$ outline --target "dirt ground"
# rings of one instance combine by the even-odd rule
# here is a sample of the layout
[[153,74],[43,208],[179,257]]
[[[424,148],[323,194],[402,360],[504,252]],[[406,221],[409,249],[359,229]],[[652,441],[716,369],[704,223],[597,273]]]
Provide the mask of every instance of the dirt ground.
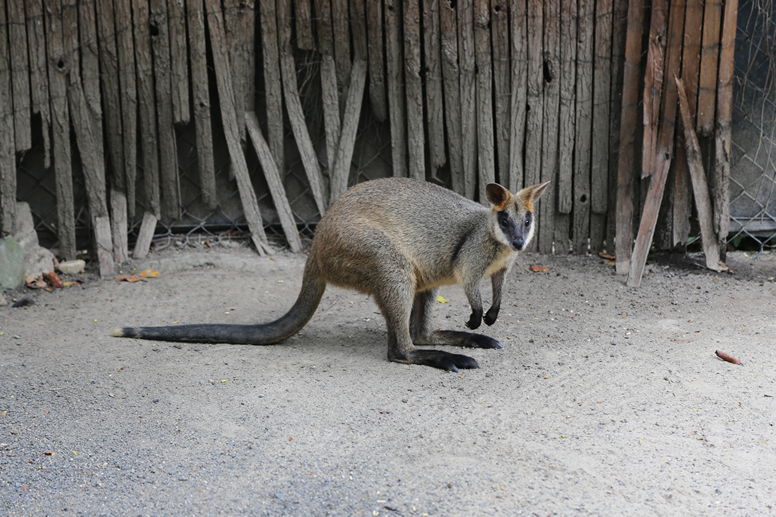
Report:
[[[776,385],[776,256],[736,254],[730,261],[735,274],[714,274],[685,263],[652,263],[640,289],[629,289],[599,257],[521,256],[509,278],[499,321],[485,331],[505,344],[504,350],[466,350],[482,367],[457,373],[387,362],[384,323],[372,300],[361,294],[329,288],[316,315],[302,332],[280,345],[266,347],[161,343],[108,337],[113,326],[185,322],[259,322],[281,316],[296,299],[304,256],[257,257],[248,250],[164,252],[135,267],[159,269],[160,277],[137,283],[94,280],[50,293],[30,292],[35,304],[22,308],[0,307],[0,511],[9,515],[375,515],[763,515],[776,513]],[[436,319],[441,328],[462,329],[470,311],[460,287],[444,288]],[[741,367],[714,357],[717,348],[742,359]],[[529,273],[528,264],[547,264],[549,273]]]

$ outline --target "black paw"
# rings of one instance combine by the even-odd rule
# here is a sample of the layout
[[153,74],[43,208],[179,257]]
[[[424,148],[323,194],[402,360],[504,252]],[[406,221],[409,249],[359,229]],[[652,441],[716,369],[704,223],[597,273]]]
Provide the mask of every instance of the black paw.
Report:
[[490,308],[487,312],[484,317],[484,322],[489,326],[495,323],[499,315],[500,307],[494,307],[496,306]]
[[457,372],[461,369],[475,369],[480,367],[476,360],[468,356],[436,350],[418,350],[413,352],[411,360],[412,364],[419,364],[453,372]]
[[482,320],[482,310],[476,310],[471,313],[469,320],[465,323],[467,327],[473,330],[478,328],[481,324]]
[[503,349],[503,345],[496,340],[486,335],[480,334],[470,334],[467,340],[465,345],[466,347],[488,349]]

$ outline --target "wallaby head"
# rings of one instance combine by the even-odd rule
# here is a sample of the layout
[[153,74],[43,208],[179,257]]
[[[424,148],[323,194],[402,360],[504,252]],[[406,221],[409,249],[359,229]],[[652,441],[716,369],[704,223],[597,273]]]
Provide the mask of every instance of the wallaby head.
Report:
[[535,216],[534,203],[546,189],[550,182],[546,182],[527,187],[514,194],[504,187],[496,183],[491,183],[486,186],[486,197],[492,206],[490,217],[490,232],[496,240],[516,251],[520,251],[525,248],[533,237],[535,225]]

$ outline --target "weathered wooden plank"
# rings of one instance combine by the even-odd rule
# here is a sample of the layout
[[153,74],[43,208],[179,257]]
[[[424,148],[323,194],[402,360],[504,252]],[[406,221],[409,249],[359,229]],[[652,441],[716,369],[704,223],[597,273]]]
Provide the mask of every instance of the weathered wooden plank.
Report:
[[98,270],[101,278],[106,278],[112,275],[114,270],[114,264],[112,252],[113,244],[111,234],[110,221],[108,216],[94,218],[94,225],[95,245],[98,262]]
[[[235,97],[235,107],[239,118],[246,111],[255,111],[255,85],[256,81],[255,44],[255,5],[254,0],[224,0],[224,15],[227,40],[232,71],[232,79]],[[241,138],[245,139],[245,126],[241,124]]]
[[110,187],[110,210],[111,212],[110,223],[113,247],[113,258],[114,262],[121,264],[129,261],[128,242],[128,233],[127,202],[126,193],[116,188]]
[[706,0],[704,4],[704,11],[702,35],[702,44],[698,93],[697,117],[697,131],[702,135],[707,136],[711,134],[714,128],[718,75],[718,68],[722,14],[722,0]]
[[664,80],[665,49],[667,36],[668,6],[668,0],[654,0],[651,11],[650,29],[648,43],[648,50],[644,84],[643,103],[644,107],[643,126],[642,179],[654,174],[657,149],[657,136],[661,105],[662,91]]
[[280,75],[277,22],[277,9],[276,0],[261,0],[260,5],[260,25],[263,61],[263,72],[265,92],[265,105],[267,125],[267,137],[273,157],[278,168],[281,172],[285,170],[284,151],[282,86]]
[[[15,228],[16,200],[16,171],[14,137],[14,126],[11,76],[9,67],[3,65],[0,69],[0,135],[4,135],[0,140],[0,236],[13,233]],[[0,0],[0,61],[7,64],[10,60],[7,34],[8,26],[6,18],[6,0]]]
[[135,259],[140,259],[144,258],[148,255],[158,220],[156,216],[153,213],[147,212],[144,214],[134,247],[133,255]]
[[406,120],[405,112],[401,22],[401,0],[384,0],[384,9],[387,83],[387,88],[390,128],[393,175],[403,177],[408,176],[407,161]]
[[474,13],[473,0],[459,0],[457,4],[459,75],[461,110],[461,121],[463,168],[464,172],[464,194],[467,198],[474,199],[477,186],[477,151],[476,76],[476,65],[474,35]]
[[[187,48],[186,19],[186,8],[184,0],[167,0],[168,19],[170,48],[170,55],[172,86],[171,91],[173,110],[173,119],[175,124],[187,124],[190,120],[190,102]],[[245,12],[246,19],[251,16],[251,12]]]
[[316,48],[311,19],[312,15],[312,11],[311,0],[296,0],[294,3],[295,7],[296,31],[296,43],[299,48],[305,50],[315,50]]
[[452,0],[442,0],[439,13],[440,19],[443,86],[445,120],[447,132],[447,142],[452,189],[459,194],[465,194],[465,186],[462,149],[460,94],[456,16]]
[[623,69],[627,20],[628,0],[614,0],[612,28],[612,56],[611,71],[610,116],[609,171],[608,189],[609,193],[606,220],[606,249],[609,253],[613,253],[615,249],[616,229],[617,177],[617,168],[619,156],[620,120],[622,104]]
[[42,0],[29,0],[25,2],[28,44],[29,52],[30,81],[32,109],[33,113],[40,113],[42,130],[44,167],[49,169],[51,148],[50,135],[51,115],[48,94],[48,84],[44,20]]
[[143,173],[143,186],[146,211],[144,219],[149,212],[157,219],[161,216],[159,178],[159,158],[157,146],[157,132],[155,102],[155,93],[150,33],[150,15],[148,2],[132,2],[133,16],[133,28],[135,44],[135,60],[137,77],[138,124],[140,153],[142,157],[141,162]]
[[[544,83],[543,108],[541,172],[540,177],[542,182],[550,181],[555,182],[558,176],[558,163],[560,84],[560,2],[545,2],[543,16],[544,33],[543,31]],[[553,253],[553,236],[555,228],[556,198],[553,185],[547,195],[543,196],[539,208],[537,239],[539,251],[543,253]]]
[[275,164],[268,145],[263,136],[255,113],[249,111],[245,116],[247,131],[263,170],[265,178],[287,241],[292,252],[298,252],[302,251],[302,245],[289,201],[286,195],[281,175]]
[[116,42],[114,10],[112,2],[96,1],[97,23],[99,47],[99,62],[103,120],[106,136],[107,148],[104,153],[111,172],[110,181],[112,188],[119,188],[123,190],[125,186],[120,96],[119,71],[117,58],[118,54]]
[[16,152],[30,149],[32,145],[30,118],[31,112],[30,77],[25,16],[25,0],[7,0],[7,13],[10,50],[10,64],[12,71],[12,83],[14,130],[14,140]]
[[344,115],[341,135],[334,169],[331,176],[330,194],[332,203],[347,189],[357,131],[366,79],[367,67],[366,62],[360,59],[356,59],[351,68],[351,79],[346,101],[346,107]]
[[370,0],[366,1],[367,15],[368,54],[369,74],[369,94],[373,113],[379,121],[385,121],[387,114],[387,102],[385,88],[383,33],[383,9],[382,0]]
[[120,99],[122,114],[123,155],[128,215],[130,220],[134,217],[137,167],[137,92],[135,72],[135,53],[134,49],[131,0],[114,0],[114,7],[116,18],[117,44],[119,64],[120,84]]
[[222,13],[220,9],[208,9],[206,18],[208,26],[219,101],[219,105],[227,147],[238,188],[245,218],[252,236],[252,241],[261,256],[272,252],[264,230],[255,191],[252,185],[246,161],[240,143],[238,125],[244,123],[244,119],[238,121],[234,105],[234,93],[232,89],[228,54]]
[[578,5],[577,62],[576,107],[576,127],[575,150],[574,189],[572,232],[574,250],[577,254],[587,252],[590,227],[590,203],[591,189],[590,178],[592,134],[594,41],[594,8],[592,0],[579,0]]
[[565,254],[570,250],[570,216],[573,205],[573,191],[575,124],[576,77],[577,5],[576,0],[563,0],[560,5],[560,73],[557,79],[560,83],[558,126],[558,167],[557,182],[553,185],[557,198],[557,207],[555,217],[554,244],[556,253]]
[[[612,0],[597,0],[595,5],[594,68],[593,85],[593,120],[591,166],[591,211],[595,214],[606,214],[608,202],[608,177],[610,105],[610,98],[612,47],[612,16],[613,4]],[[592,245],[595,251],[599,250],[601,243],[597,239]],[[597,233],[603,235],[603,231]]]
[[335,61],[337,76],[338,91],[340,97],[341,109],[344,109],[344,105],[345,93],[350,75],[351,59],[350,36],[350,26],[348,12],[348,0],[330,0],[331,4],[331,14]]
[[637,157],[636,139],[639,120],[639,88],[641,64],[644,9],[643,0],[631,0],[628,7],[625,55],[625,61],[623,67],[623,86],[618,159],[616,233],[615,246],[617,274],[625,275],[629,274],[633,239],[633,227],[634,209]]
[[511,43],[511,88],[510,111],[509,172],[508,185],[511,191],[516,191],[524,185],[524,155],[526,107],[527,103],[527,72],[528,68],[527,45],[527,14],[526,0],[516,0],[510,3]]
[[350,0],[350,25],[352,29],[353,59],[360,59],[366,61],[368,57],[367,29],[366,10],[365,0]]
[[47,56],[49,81],[49,97],[51,101],[53,145],[53,162],[55,177],[57,205],[57,232],[59,240],[59,255],[68,260],[74,259],[76,254],[75,223],[70,144],[70,123],[66,91],[67,75],[69,63],[63,49],[63,36],[65,29],[62,23],[62,4],[60,0],[45,0]]
[[405,89],[405,98],[407,122],[407,140],[408,148],[409,176],[414,178],[425,179],[425,142],[423,122],[423,87],[420,75],[421,71],[421,56],[420,21],[419,0],[402,0],[403,6]]
[[477,124],[477,142],[479,201],[487,204],[485,191],[486,185],[495,181],[495,168],[493,122],[492,85],[493,75],[491,53],[490,22],[490,0],[475,0],[474,11],[474,23],[476,76]]
[[180,218],[181,214],[181,204],[176,145],[172,104],[170,48],[168,30],[168,18],[165,0],[150,0],[150,23],[151,45],[153,57],[154,70],[158,135],[160,184],[163,217],[172,220]]
[[690,115],[688,99],[681,79],[676,79],[682,124],[684,129],[684,144],[686,148],[686,157],[692,182],[692,186],[701,233],[701,237],[707,268],[720,272],[720,252],[713,225],[713,214],[709,188],[703,166],[700,148],[692,119]]
[[[278,12],[278,19],[281,68],[283,87],[288,115],[314,200],[321,216],[325,211],[327,206],[322,173],[312,141],[307,128],[297,83],[296,71],[293,48],[291,42],[292,25],[290,4],[286,3],[280,5]],[[339,112],[336,105],[335,112]]]
[[428,135],[429,163],[431,170],[431,177],[435,177],[437,169],[441,168],[447,161],[445,148],[444,107],[443,87],[442,78],[439,0],[430,0],[423,2],[423,49],[426,110],[426,124]]
[[717,236],[720,255],[724,261],[726,257],[726,246],[730,225],[730,197],[729,184],[732,154],[732,115],[734,64],[734,57],[738,9],[738,0],[727,0],[725,6],[721,42],[717,97],[715,148],[714,193],[714,209],[715,213],[714,226]]
[[495,133],[494,137],[496,154],[496,177],[501,184],[508,185],[509,179],[509,150],[510,128],[510,59],[509,52],[510,46],[509,13],[509,0],[491,0],[491,24],[494,97],[494,107]]
[[215,208],[218,202],[216,188],[211,115],[210,96],[206,55],[206,37],[203,5],[201,0],[189,0],[187,3],[188,43],[192,82],[191,95],[193,103],[193,113],[197,159],[197,164],[202,200],[210,208]]
[[92,132],[95,136],[94,141],[94,152],[98,155],[97,159],[105,166],[103,124],[103,116],[101,104],[99,57],[99,51],[96,21],[95,0],[83,0],[78,3],[78,29],[80,46],[81,66],[81,83],[90,115]]

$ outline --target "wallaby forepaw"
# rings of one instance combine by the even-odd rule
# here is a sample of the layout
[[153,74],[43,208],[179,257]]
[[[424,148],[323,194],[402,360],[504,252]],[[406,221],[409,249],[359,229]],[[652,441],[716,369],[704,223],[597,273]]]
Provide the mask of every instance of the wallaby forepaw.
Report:
[[472,330],[476,329],[481,325],[482,319],[482,311],[480,310],[478,311],[473,311],[470,316],[469,320],[466,322],[466,326]]
[[483,318],[484,322],[488,325],[493,325],[496,321],[498,317],[500,309],[499,307],[491,307],[487,312]]

